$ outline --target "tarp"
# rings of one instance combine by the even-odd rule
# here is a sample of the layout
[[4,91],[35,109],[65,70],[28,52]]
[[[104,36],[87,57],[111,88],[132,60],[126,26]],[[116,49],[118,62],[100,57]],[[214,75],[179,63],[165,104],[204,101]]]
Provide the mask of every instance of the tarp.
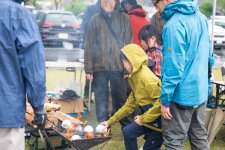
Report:
[[210,144],[211,144],[217,134],[221,128],[225,120],[225,112],[224,112],[219,108],[215,109],[207,109],[206,114],[206,127],[208,134],[208,140]]

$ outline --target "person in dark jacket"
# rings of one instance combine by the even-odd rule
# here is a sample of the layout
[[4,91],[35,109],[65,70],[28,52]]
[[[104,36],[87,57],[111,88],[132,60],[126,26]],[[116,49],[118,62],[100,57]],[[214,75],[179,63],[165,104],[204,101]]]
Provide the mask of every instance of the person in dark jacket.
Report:
[[[93,80],[93,88],[95,96],[96,108],[96,113],[98,122],[102,122],[108,120],[109,81],[111,87],[113,106],[114,111],[116,111],[124,104],[127,97],[127,81],[123,77],[123,67],[122,63],[120,59],[121,50],[120,49],[127,44],[132,43],[132,31],[130,21],[128,16],[118,10],[116,6],[118,6],[119,1],[109,0],[101,0],[101,13],[96,14],[90,21],[90,26],[88,27],[87,36],[85,44],[85,55],[84,66],[86,74],[88,80]],[[124,126],[131,122],[126,118],[120,122],[122,126]]]
[[143,6],[138,5],[134,5],[128,13],[132,27],[133,35],[133,43],[134,43],[140,46],[141,47],[142,47],[141,43],[138,37],[138,35],[141,29],[142,28],[146,25],[150,23],[145,17],[146,17],[146,14],[142,7]]
[[[87,7],[84,13],[84,17],[82,22],[81,29],[83,33],[83,43],[85,42],[86,38],[87,31],[88,27],[90,21],[93,16],[101,11],[101,7],[100,0],[98,0],[96,3],[96,4],[91,5]],[[89,80],[86,79],[85,83],[84,92],[84,100],[86,101],[88,99],[89,95]]]
[[127,13],[131,10],[133,6],[137,5],[137,4],[136,0],[122,0],[121,5],[122,11],[126,13]]
[[31,12],[20,4],[23,0],[5,0],[1,2],[0,12],[1,16],[0,22],[1,26],[0,31],[0,69],[1,67],[0,76],[0,107],[1,105],[0,114],[0,149],[5,150],[25,150],[25,137],[24,139],[25,128],[26,98],[33,108],[35,113],[34,122],[38,127],[44,127],[46,116],[44,109],[44,105],[46,92],[45,82],[46,84],[46,73],[44,51],[43,45],[39,33],[38,28]]
[[88,6],[87,7],[84,12],[84,15],[81,27],[81,29],[83,33],[84,41],[87,33],[88,26],[90,21],[93,16],[101,11],[101,7],[100,0],[99,0],[95,3],[97,4],[93,4]]
[[161,15],[159,11],[157,11],[152,17],[150,20],[151,24],[162,34],[162,31],[165,24],[165,22],[161,17]]

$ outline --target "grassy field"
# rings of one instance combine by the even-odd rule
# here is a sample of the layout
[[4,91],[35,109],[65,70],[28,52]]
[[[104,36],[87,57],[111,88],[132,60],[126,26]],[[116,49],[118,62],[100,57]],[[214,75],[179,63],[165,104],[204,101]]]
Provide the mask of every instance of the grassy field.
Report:
[[[67,72],[63,70],[47,70],[47,91],[53,91],[60,87],[62,87],[68,85],[74,81],[74,74],[70,72]],[[95,147],[91,149],[94,150],[123,150],[125,149],[121,129],[119,124],[117,123],[116,125],[112,126],[112,130],[113,136],[111,140],[110,141]],[[225,150],[225,126],[223,126],[219,132],[216,138],[211,145],[211,149],[214,150]],[[88,124],[94,125],[96,122],[95,111],[95,107],[93,103],[91,106],[91,113],[85,116],[83,116],[82,121],[84,121],[88,120]],[[219,69],[214,69],[213,71],[215,78],[215,80],[221,80],[222,78],[221,73]],[[190,146],[187,140],[184,144],[184,150],[190,150]],[[143,136],[138,139],[139,146],[143,145]],[[82,77],[82,85],[84,85],[84,74]],[[79,78],[79,72],[77,75],[78,75]],[[28,147],[27,150],[29,149]]]

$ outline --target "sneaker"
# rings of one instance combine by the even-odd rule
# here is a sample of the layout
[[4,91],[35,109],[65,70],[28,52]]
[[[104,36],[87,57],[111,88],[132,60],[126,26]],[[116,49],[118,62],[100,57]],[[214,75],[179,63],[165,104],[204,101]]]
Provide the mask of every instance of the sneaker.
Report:
[[138,149],[139,150],[143,150],[143,145]]

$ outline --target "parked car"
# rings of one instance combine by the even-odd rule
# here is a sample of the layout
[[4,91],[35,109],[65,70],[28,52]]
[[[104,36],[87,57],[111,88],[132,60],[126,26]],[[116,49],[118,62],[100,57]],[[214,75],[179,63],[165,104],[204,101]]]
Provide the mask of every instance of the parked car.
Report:
[[[214,49],[224,49],[225,47],[225,29],[219,26],[215,25],[214,28]],[[212,25],[209,21],[209,33],[211,37],[212,31]]]
[[[216,15],[215,18],[216,19],[220,19],[225,20],[225,16]],[[211,16],[211,18],[212,18],[212,17]]]
[[80,31],[80,24],[79,24],[77,19],[73,13],[72,12],[60,11],[45,11],[41,10],[36,13],[36,21],[39,28],[40,33],[46,53],[46,60],[49,61],[77,61],[82,58],[83,58],[83,53],[84,53],[82,49],[80,49],[82,42],[82,34]]
[[72,12],[58,11],[38,11],[36,15],[36,19],[44,46],[45,47],[53,47],[58,48],[71,49],[76,48],[80,46],[81,39],[80,26],[76,18]]
[[81,24],[83,20],[84,14],[84,12],[82,12],[78,14],[77,17],[79,23]]
[[[215,18],[215,25],[219,26],[225,29],[225,18],[223,19],[221,19]],[[212,20],[209,20],[209,23],[212,24]]]

